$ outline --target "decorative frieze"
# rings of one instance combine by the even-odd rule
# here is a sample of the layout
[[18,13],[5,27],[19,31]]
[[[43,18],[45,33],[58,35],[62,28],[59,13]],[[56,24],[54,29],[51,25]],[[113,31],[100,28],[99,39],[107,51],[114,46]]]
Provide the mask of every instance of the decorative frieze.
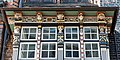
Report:
[[65,22],[74,23],[75,22],[79,22],[79,19],[76,17],[65,17]]
[[94,23],[92,22],[97,22],[97,17],[91,16],[92,17],[86,16],[85,16],[83,20],[83,22],[87,22],[92,23],[90,22]]
[[48,22],[52,23],[57,21],[57,17],[43,17],[43,21],[41,22]]
[[22,22],[37,22],[37,20],[35,16],[24,16]]

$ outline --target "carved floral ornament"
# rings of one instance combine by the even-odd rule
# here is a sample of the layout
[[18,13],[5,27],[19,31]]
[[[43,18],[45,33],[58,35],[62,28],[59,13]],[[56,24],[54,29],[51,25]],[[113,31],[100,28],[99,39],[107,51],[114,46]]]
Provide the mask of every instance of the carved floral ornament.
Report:
[[97,15],[98,22],[100,20],[101,21],[105,19],[105,14],[102,12],[98,12]]
[[78,19],[81,21],[82,21],[84,17],[82,12],[81,11],[78,15]]
[[57,13],[57,19],[60,20],[64,20],[64,14],[63,13],[59,13],[58,15]]

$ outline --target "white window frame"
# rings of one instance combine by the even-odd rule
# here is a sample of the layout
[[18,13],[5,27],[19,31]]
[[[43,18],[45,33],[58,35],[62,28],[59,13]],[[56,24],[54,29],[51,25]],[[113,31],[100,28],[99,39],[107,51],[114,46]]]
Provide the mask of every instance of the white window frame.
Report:
[[[42,40],[57,40],[57,27],[42,27],[42,34],[41,37],[42,35]],[[55,33],[47,33],[43,33],[43,29],[45,28],[55,28]],[[50,37],[50,34],[55,34],[55,39],[43,39],[43,34],[49,34]],[[50,30],[48,31],[50,32]]]
[[[87,26],[83,27],[84,39],[85,40],[99,40],[99,38],[98,27],[96,26]],[[90,34],[90,39],[86,39],[85,38],[85,28],[91,28],[89,29],[94,28],[98,29],[97,30],[97,33],[91,33],[91,30],[90,33],[87,34]],[[91,39],[92,38],[91,34],[97,34],[97,39]]]
[[[40,55],[40,59],[57,59],[57,42],[41,42]],[[42,50],[43,52],[42,48],[42,44],[48,44],[48,50],[44,50],[44,51],[48,51],[48,57],[46,58],[42,58]],[[49,58],[49,51],[55,51],[56,53],[55,54],[55,58]],[[56,50],[49,50],[49,44],[55,44],[56,46]]]
[[[85,59],[100,58],[100,45],[99,45],[99,42],[84,42],[84,55],[85,55]],[[92,54],[92,57],[86,57],[86,51],[98,51],[98,55],[99,55],[98,57],[93,57],[93,54]],[[91,50],[85,50],[85,44],[91,44]],[[98,44],[98,50],[92,50],[92,44]],[[91,53],[92,53],[92,52]]]
[[[79,40],[79,27],[78,26],[65,26],[65,29],[64,29],[64,38],[65,40]],[[66,33],[66,28],[77,28],[77,35],[78,35],[78,38],[77,39],[72,39],[72,34],[74,34],[74,33],[68,33],[71,34],[71,39],[66,39],[66,34],[68,34]],[[76,34],[76,33],[75,34]]]
[[[79,59],[80,58],[80,42],[64,42],[64,58],[68,58],[68,59],[71,59],[72,58],[72,59]],[[66,51],[68,51],[66,50],[66,43],[69,43],[72,44],[73,47],[73,43],[78,44],[78,46],[79,48],[78,48],[79,50],[69,50],[69,51],[79,51],[79,57],[73,57],[73,56],[72,57],[66,57]],[[74,48],[72,47],[72,48]],[[72,55],[73,55],[73,54]]]
[[[37,44],[36,42],[21,42],[20,44],[19,55],[19,59],[36,59],[36,56]],[[35,53],[34,58],[27,58],[29,57],[25,58],[21,58],[21,51],[22,53],[21,48],[22,44],[29,44],[27,45],[31,44],[35,44]],[[28,49],[27,52],[29,51]],[[28,57],[28,52],[27,55]]]
[[[21,38],[19,39],[24,40],[30,41],[33,40],[37,40],[37,36],[38,28],[35,26],[23,26],[21,32]],[[30,28],[28,29],[32,28],[36,28],[36,35],[35,39],[28,39],[30,38],[26,39],[22,39],[22,34],[24,34],[23,31],[24,28]],[[33,34],[35,33],[30,33],[30,29],[28,35]]]

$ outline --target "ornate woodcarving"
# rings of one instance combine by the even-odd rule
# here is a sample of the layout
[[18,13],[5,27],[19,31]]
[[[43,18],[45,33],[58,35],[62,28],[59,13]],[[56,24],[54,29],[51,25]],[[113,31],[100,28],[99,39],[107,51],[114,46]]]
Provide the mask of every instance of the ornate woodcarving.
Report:
[[60,11],[58,11],[57,14],[57,22],[64,22],[64,12]]
[[109,41],[106,35],[100,35],[100,43],[103,44],[109,44]]
[[61,25],[59,26],[58,27],[58,31],[59,29],[58,36],[58,44],[63,44],[63,31],[64,27]]
[[75,22],[79,22],[79,19],[76,17],[65,17],[65,22],[73,22],[71,23]]
[[24,16],[22,22],[37,22],[37,20],[35,16]]
[[13,44],[18,44],[19,43],[20,35],[20,31],[21,27],[19,26],[15,26],[14,29],[14,37]]
[[42,22],[56,22],[57,20],[57,18],[55,17],[44,17]]
[[112,19],[114,18],[111,17],[106,17],[105,19],[108,24],[112,23]]
[[22,12],[17,12],[19,11],[15,12],[14,11],[14,15],[15,21],[20,21],[21,23],[22,17]]
[[105,33],[105,26],[104,25],[100,25],[99,28],[99,32],[100,34]]
[[42,13],[41,12],[37,12],[36,16],[37,14],[37,18],[38,22],[42,22]]
[[83,22],[97,22],[97,17],[92,16],[90,17],[84,17]]
[[97,17],[98,21],[104,21],[105,17],[105,16],[104,12],[97,12]]
[[78,19],[82,22],[84,17],[82,12],[81,11],[78,15]]

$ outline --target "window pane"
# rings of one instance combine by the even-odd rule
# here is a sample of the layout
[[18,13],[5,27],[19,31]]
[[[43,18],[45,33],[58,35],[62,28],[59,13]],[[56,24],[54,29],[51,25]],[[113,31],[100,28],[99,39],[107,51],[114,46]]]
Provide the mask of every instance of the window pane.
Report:
[[55,33],[55,28],[50,28],[50,33]]
[[35,44],[29,44],[29,50],[35,50]]
[[28,34],[22,34],[22,39],[28,39]]
[[49,37],[49,35],[47,34],[43,34],[43,39],[48,39]]
[[66,50],[71,50],[71,43],[67,43],[66,46]]
[[92,57],[91,52],[92,51],[86,51],[86,57]]
[[29,33],[29,28],[23,28],[23,33]]
[[73,57],[79,57],[79,52],[77,51],[73,51]]
[[95,28],[91,28],[91,33],[97,33],[97,29]]
[[42,50],[48,50],[48,44],[42,44]]
[[30,28],[30,33],[36,33],[36,28]]
[[56,45],[54,44],[50,44],[49,46],[49,50],[56,50]]
[[98,50],[98,45],[96,44],[92,44],[92,49],[94,50]]
[[77,28],[72,28],[72,33],[77,33]]
[[85,33],[90,33],[90,28],[85,28]]
[[48,51],[42,51],[42,58],[44,58],[48,57]]
[[27,52],[26,51],[22,51],[21,54],[21,58],[27,58]]
[[28,44],[22,44],[21,49],[22,50],[27,50],[28,46]]
[[85,44],[85,50],[91,50],[91,44]]
[[49,53],[49,57],[55,58],[53,57],[55,57],[55,51],[50,51]]
[[92,34],[92,39],[97,39],[97,34]]
[[55,34],[50,34],[50,39],[55,39]]
[[90,34],[85,34],[85,39],[90,39]]
[[93,51],[93,57],[98,57],[98,51]]
[[73,44],[73,50],[79,50],[78,44]]
[[43,33],[49,33],[49,28],[44,28],[43,31]]
[[78,35],[76,34],[72,34],[72,39],[78,39]]
[[28,58],[34,58],[35,52],[34,51],[30,51],[29,53],[28,51]]
[[36,34],[30,34],[29,40],[30,39],[36,39]]
[[66,28],[66,33],[71,33],[71,28]]
[[66,34],[66,39],[71,39],[71,34]]
[[71,52],[72,51],[66,51],[66,57],[72,57]]

